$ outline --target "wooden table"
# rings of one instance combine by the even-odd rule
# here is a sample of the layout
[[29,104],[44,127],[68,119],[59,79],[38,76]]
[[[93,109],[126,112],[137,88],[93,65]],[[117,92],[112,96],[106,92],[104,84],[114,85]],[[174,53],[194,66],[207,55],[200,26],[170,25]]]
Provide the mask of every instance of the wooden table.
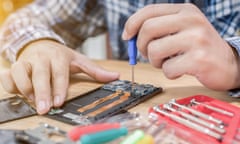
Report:
[[[146,115],[149,107],[162,103],[166,102],[173,98],[177,99],[193,95],[201,94],[210,96],[230,103],[239,104],[239,99],[229,97],[226,92],[214,91],[206,88],[201,85],[194,77],[188,76],[184,76],[176,80],[170,80],[166,78],[160,69],[153,68],[151,65],[147,64],[140,63],[135,66],[135,81],[139,83],[145,83],[152,84],[159,87],[163,88],[164,92],[155,96],[139,105],[129,110],[133,112],[138,112],[142,114],[142,115]],[[64,130],[68,130],[73,126],[56,121],[47,118],[43,116],[33,116],[30,117],[5,123],[4,124],[0,124],[0,128],[7,128],[22,129],[33,128],[37,126],[41,122],[49,123],[55,126],[59,127]],[[84,75],[76,75],[71,78],[71,83],[68,94],[69,98],[71,98],[88,91],[97,88],[103,84],[98,83],[90,78]],[[120,72],[121,76],[120,79],[127,80],[131,80],[131,68],[126,61],[101,60],[95,62],[97,63],[106,69],[109,70]],[[12,95],[7,94],[1,87],[0,95],[1,99]],[[1,60],[0,59],[1,64],[0,65],[0,69],[7,68],[10,66]]]

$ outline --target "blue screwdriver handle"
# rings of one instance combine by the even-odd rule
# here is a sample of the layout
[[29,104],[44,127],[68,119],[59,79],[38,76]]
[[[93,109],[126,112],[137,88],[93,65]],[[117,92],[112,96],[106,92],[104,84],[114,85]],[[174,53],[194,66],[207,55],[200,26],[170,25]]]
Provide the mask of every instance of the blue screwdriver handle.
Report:
[[137,45],[136,47],[137,36],[135,36],[129,40],[128,43],[128,48],[129,62],[130,65],[136,65],[137,63]]
[[120,128],[107,130],[91,134],[83,135],[80,140],[80,144],[102,144],[108,142],[109,142],[118,138],[122,136],[127,135],[128,131],[127,128],[123,127]]

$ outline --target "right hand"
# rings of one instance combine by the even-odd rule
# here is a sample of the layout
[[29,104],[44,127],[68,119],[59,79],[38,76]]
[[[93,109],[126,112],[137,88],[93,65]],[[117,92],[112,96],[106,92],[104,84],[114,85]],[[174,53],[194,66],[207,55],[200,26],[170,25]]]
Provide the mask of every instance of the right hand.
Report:
[[0,79],[4,89],[10,93],[19,93],[35,102],[38,114],[43,114],[49,111],[52,106],[57,107],[61,106],[65,100],[69,83],[69,75],[75,73],[82,72],[87,74],[92,77],[98,81],[103,82],[108,82],[119,78],[119,74],[115,72],[110,72],[103,69],[92,62],[85,56],[63,45],[53,41],[49,40],[39,40],[32,43],[25,47],[25,48],[20,54],[17,61],[11,66],[10,70],[5,71],[0,74]]
[[239,57],[235,49],[224,40],[219,34],[214,27],[197,7],[192,4],[187,3],[185,4],[157,4],[149,5],[136,12],[127,21],[125,25],[122,37],[124,40],[128,40],[137,34],[138,35],[137,42],[137,46],[142,56],[146,57],[153,66],[157,68],[161,68],[166,77],[170,79],[176,79],[186,74],[193,76],[206,87],[211,89],[224,91],[240,87],[240,64]]

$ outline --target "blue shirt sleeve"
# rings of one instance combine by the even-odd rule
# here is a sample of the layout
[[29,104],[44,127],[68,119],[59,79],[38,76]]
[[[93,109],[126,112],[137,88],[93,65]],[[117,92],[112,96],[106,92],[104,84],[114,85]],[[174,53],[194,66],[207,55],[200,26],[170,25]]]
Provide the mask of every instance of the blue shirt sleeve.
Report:
[[[227,38],[226,40],[234,49],[235,47],[235,49],[238,54],[239,57],[240,55],[240,36],[236,36],[236,37]],[[233,97],[237,97],[240,98],[240,88],[236,88],[238,89],[233,89],[229,91],[229,95]]]

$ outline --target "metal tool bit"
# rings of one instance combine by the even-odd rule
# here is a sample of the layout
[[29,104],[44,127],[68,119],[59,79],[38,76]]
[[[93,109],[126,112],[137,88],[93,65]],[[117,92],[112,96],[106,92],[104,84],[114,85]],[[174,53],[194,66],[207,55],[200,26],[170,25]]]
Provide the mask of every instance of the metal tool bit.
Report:
[[132,91],[133,91],[135,79],[134,78],[134,65],[132,65]]
[[164,108],[173,112],[177,112],[179,114],[183,117],[194,122],[202,125],[206,127],[216,131],[222,134],[224,134],[226,132],[225,129],[220,128],[215,125],[214,124],[209,122],[202,119],[200,119],[194,116],[182,111],[179,111],[171,107],[172,106],[168,104],[164,104],[163,107]]
[[161,110],[158,106],[154,106],[153,109],[156,112],[168,117],[174,121],[181,124],[185,126],[193,129],[200,132],[208,135],[215,138],[220,141],[222,140],[222,136],[219,134],[209,129],[197,124],[185,119],[173,114],[169,113],[165,112],[167,111]]
[[207,108],[213,111],[226,115],[232,117],[234,116],[234,114],[225,110],[218,108],[213,106],[198,102],[194,99],[193,98],[190,102],[193,104],[200,105],[202,105]]
[[207,120],[214,122],[220,125],[225,125],[222,120],[220,120],[215,118],[210,115],[208,115],[202,112],[189,108],[183,105],[177,104],[175,99],[173,99],[169,101],[169,105],[170,104],[174,105],[182,109],[184,109],[190,112],[195,115]]

